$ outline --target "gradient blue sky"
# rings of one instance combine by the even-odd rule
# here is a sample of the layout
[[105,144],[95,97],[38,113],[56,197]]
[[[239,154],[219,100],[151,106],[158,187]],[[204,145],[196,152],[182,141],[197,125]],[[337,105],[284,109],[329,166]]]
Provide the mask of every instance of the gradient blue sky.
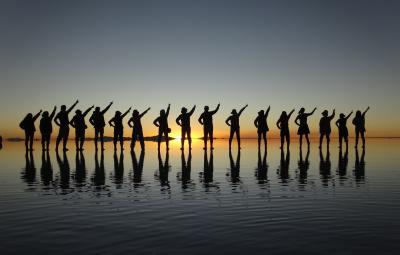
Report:
[[143,110],[150,105],[152,109],[143,121],[146,128],[146,135],[153,135],[156,130],[151,123],[161,109],[170,102],[172,106],[170,124],[174,122],[182,106],[199,105],[193,120],[195,132],[200,130],[196,120],[205,104],[215,107],[219,101],[223,105],[215,120],[216,133],[222,135],[229,131],[224,122],[232,109],[248,103],[249,107],[241,119],[242,132],[247,135],[254,134],[253,121],[258,110],[272,105],[269,126],[274,126],[282,110],[298,109],[303,106],[310,110],[317,105],[318,111],[310,120],[313,130],[317,130],[321,110],[336,108],[340,113],[372,106],[367,118],[368,135],[400,135],[400,120],[398,116],[400,87],[400,1],[371,1],[196,1],[12,1],[0,2],[0,81],[2,93],[0,97],[1,135],[10,136],[21,133],[17,125],[27,112],[49,109],[54,105],[71,104],[77,98],[81,100],[80,109],[94,104],[104,106],[112,99],[115,103],[107,118],[116,110],[124,110],[130,106]]

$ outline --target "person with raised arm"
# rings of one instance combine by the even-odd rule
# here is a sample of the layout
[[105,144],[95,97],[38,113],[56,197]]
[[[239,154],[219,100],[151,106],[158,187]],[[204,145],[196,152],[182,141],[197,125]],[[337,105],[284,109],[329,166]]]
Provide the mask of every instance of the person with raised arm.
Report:
[[157,138],[158,146],[158,150],[160,150],[160,146],[162,138],[163,137],[164,137],[166,144],[166,149],[169,150],[169,138],[168,134],[172,131],[171,130],[168,125],[168,118],[170,110],[170,104],[168,104],[167,110],[166,112],[163,108],[160,112],[160,116],[156,118],[153,122],[154,125],[158,127],[158,140]]
[[361,136],[362,142],[362,148],[365,148],[365,131],[366,133],[365,124],[365,116],[368,111],[370,108],[371,107],[367,107],[367,109],[362,113],[358,110],[352,122],[355,127],[355,136],[356,134],[355,140],[356,138],[355,148],[359,147],[358,146],[359,136]]
[[325,135],[327,142],[327,146],[329,149],[330,140],[331,126],[331,122],[335,116],[335,110],[334,108],[332,115],[328,116],[328,111],[326,110],[325,109],[322,113],[323,117],[320,120],[319,125],[320,137],[319,144],[319,148],[323,147],[322,146],[323,138]]
[[237,109],[233,109],[230,116],[226,119],[225,123],[229,126],[230,126],[229,148],[230,151],[231,149],[232,140],[234,135],[235,134],[236,134],[236,138],[238,143],[238,147],[239,151],[241,149],[240,142],[240,128],[239,119],[242,113],[248,106],[247,104],[238,112],[235,110]]
[[290,142],[290,137],[289,124],[289,120],[295,109],[294,109],[288,114],[287,115],[286,111],[283,111],[281,115],[276,124],[278,128],[279,130],[280,128],[280,136],[281,144],[280,148],[283,149],[283,145],[286,138],[287,147],[289,150]]
[[61,111],[55,116],[54,121],[59,128],[59,133],[56,140],[56,150],[58,150],[61,139],[63,142],[63,151],[68,151],[67,146],[68,139],[69,133],[69,114],[73,109],[79,102],[77,99],[76,101],[69,109],[64,105],[61,106]]
[[189,145],[189,149],[191,150],[191,145],[192,141],[191,136],[191,131],[190,118],[194,112],[196,107],[196,105],[194,105],[190,112],[187,112],[187,108],[183,107],[182,106],[181,113],[178,117],[177,116],[176,122],[180,127],[181,125],[181,148],[179,149],[183,150],[184,148],[184,141],[186,137],[187,137]]
[[260,148],[261,139],[262,137],[264,141],[265,149],[267,146],[267,133],[269,130],[269,128],[267,122],[267,118],[269,114],[270,109],[270,105],[264,114],[264,110],[259,111],[258,114],[258,115],[254,121],[254,124],[257,129],[258,139],[258,148]]
[[101,149],[104,150],[104,128],[106,124],[105,121],[104,114],[109,110],[113,103],[114,102],[110,102],[108,106],[101,111],[100,107],[96,107],[95,110],[91,116],[89,120],[89,121],[93,126],[95,130],[95,138],[94,136],[95,147],[96,151],[98,148],[98,141],[100,137],[101,147]]
[[141,147],[141,150],[144,151],[145,149],[144,137],[143,132],[141,121],[141,118],[152,108],[148,107],[145,111],[140,114],[139,113],[137,109],[133,110],[132,117],[129,119],[128,124],[131,128],[133,128],[132,134],[131,147],[131,151],[133,151],[135,146],[136,141],[139,139]]
[[315,107],[313,111],[309,113],[305,113],[305,109],[303,108],[301,108],[295,120],[295,123],[299,126],[297,134],[300,136],[299,139],[300,145],[299,145],[301,148],[302,144],[303,134],[306,138],[307,142],[307,146],[310,146],[309,136],[310,132],[309,127],[307,122],[307,118],[313,114],[317,108]]
[[214,149],[213,144],[213,115],[218,112],[218,111],[220,107],[220,103],[219,103],[214,111],[209,111],[209,106],[204,106],[204,111],[200,116],[198,120],[198,121],[202,126],[203,124],[203,128],[204,138],[203,136],[204,142],[204,148],[206,151],[207,147],[207,139],[211,140],[210,141],[210,147],[212,151]]
[[48,151],[51,138],[52,130],[53,132],[52,122],[56,112],[56,107],[55,105],[52,112],[50,115],[48,111],[44,111],[41,118],[40,123],[41,140],[42,148],[43,151]]
[[75,115],[70,122],[70,125],[75,128],[75,137],[76,151],[83,151],[83,145],[85,141],[85,131],[87,128],[87,126],[85,122],[85,118],[89,112],[90,110],[94,108],[94,105],[90,107],[83,113],[82,114],[81,110],[76,110],[76,114]]
[[114,138],[113,136],[114,151],[118,150],[117,149],[117,143],[119,140],[120,144],[121,152],[124,148],[123,147],[123,120],[126,115],[130,112],[131,108],[131,107],[124,113],[122,115],[120,111],[116,111],[115,114],[115,116],[108,122],[110,126],[112,126],[114,129]]
[[34,134],[36,130],[35,126],[35,122],[38,118],[42,112],[42,110],[40,110],[37,114],[33,115],[32,113],[28,113],[19,125],[21,129],[23,129],[25,132],[25,145],[26,151],[33,151],[33,148]]
[[348,134],[347,121],[352,114],[353,112],[352,110],[346,117],[342,112],[339,116],[339,118],[335,123],[338,128],[339,132],[339,147],[341,150],[343,140],[345,140],[346,146],[346,151],[348,147]]

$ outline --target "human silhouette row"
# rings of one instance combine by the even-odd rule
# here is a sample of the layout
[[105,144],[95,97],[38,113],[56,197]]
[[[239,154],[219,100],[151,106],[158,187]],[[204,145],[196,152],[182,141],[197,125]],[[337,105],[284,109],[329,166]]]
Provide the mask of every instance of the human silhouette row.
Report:
[[[75,129],[75,141],[77,150],[83,150],[84,148],[86,126],[85,117],[95,106],[90,107],[83,112],[77,109],[70,122],[69,114],[79,102],[78,100],[69,108],[62,104],[60,112],[55,115],[56,106],[51,113],[44,111],[40,123],[42,150],[49,150],[50,139],[53,129],[52,124],[53,120],[60,129],[56,141],[56,150],[58,150],[61,140],[63,143],[63,150],[67,151],[67,143],[69,135],[70,125]],[[98,140],[101,144],[101,150],[104,150],[104,129],[106,125],[104,114],[112,107],[113,101],[102,110],[97,106],[89,119],[90,124],[94,127],[95,135],[94,139],[96,151],[98,148]],[[209,111],[209,106],[205,106],[198,120],[203,127],[204,150],[207,150],[208,140],[212,151],[213,147],[213,115],[219,111],[220,103],[213,111]],[[135,148],[135,144],[138,139],[143,151],[145,147],[141,118],[151,109],[150,107],[140,114],[138,110],[133,110],[132,116],[127,123],[132,130],[131,151]],[[160,110],[160,115],[152,122],[158,129],[157,143],[159,150],[162,141],[166,141],[166,149],[169,150],[169,134],[171,130],[168,123],[170,108],[170,103],[166,110]],[[190,119],[196,108],[195,104],[189,112],[187,108],[182,107],[180,115],[176,118],[176,122],[181,128],[181,151],[184,147],[184,140],[188,140],[190,150],[192,144]],[[114,128],[113,142],[115,151],[119,142],[121,150],[125,149],[123,133],[124,129],[123,120],[131,110],[130,108],[123,113],[117,110],[114,116],[107,123]],[[35,122],[42,112],[42,110],[35,115],[28,113],[19,125],[25,132],[25,144],[26,150],[32,150],[35,130]],[[237,112],[236,108],[231,111],[231,115],[226,119],[225,123],[230,126],[229,147],[231,149],[233,137],[235,136],[240,150],[240,116],[249,105],[246,105]],[[298,128],[298,133],[301,148],[304,135],[308,146],[310,146],[309,135],[308,117],[314,114],[317,108],[308,113],[302,107],[294,121]],[[267,144],[267,133],[269,129],[267,121],[270,110],[269,106],[266,111],[260,110],[254,122],[258,136],[258,145],[260,149],[262,139],[266,148]],[[335,116],[335,109],[330,116],[328,111],[324,109],[319,124],[320,140],[319,145],[320,149],[325,136],[328,148],[330,143],[331,123]],[[290,140],[289,120],[295,109],[288,113],[283,111],[276,124],[280,131],[281,149],[285,143],[289,148]],[[362,113],[358,110],[352,123],[355,127],[355,146],[358,146],[360,135],[362,140],[362,147],[365,147],[365,116],[369,107]],[[339,118],[335,123],[339,131],[339,143],[341,148],[344,139],[347,149],[348,145],[348,136],[347,121],[352,112],[347,115],[341,113]]]

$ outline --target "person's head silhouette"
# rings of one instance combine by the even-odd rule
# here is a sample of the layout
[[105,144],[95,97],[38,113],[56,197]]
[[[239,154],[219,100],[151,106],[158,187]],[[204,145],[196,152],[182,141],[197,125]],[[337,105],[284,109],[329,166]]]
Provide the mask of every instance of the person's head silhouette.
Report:
[[345,118],[345,115],[342,113],[339,115],[341,119]]
[[49,117],[49,112],[48,111],[44,111],[42,115],[42,117],[46,118]]
[[120,111],[116,111],[115,114],[115,116],[119,117],[120,115],[121,117],[121,112]]
[[209,106],[205,106],[204,109],[205,112],[208,112],[209,110]]
[[236,115],[237,113],[236,109],[233,109],[231,113],[231,114]]
[[82,114],[81,110],[77,110],[75,111],[76,115],[79,115],[77,116],[81,115],[82,115]]
[[183,107],[182,106],[181,113],[183,114],[187,113],[187,108]]
[[287,112],[285,111],[283,111],[281,116],[283,117],[287,117]]
[[356,113],[356,117],[359,117],[357,118],[361,117],[361,111],[359,109]]
[[132,116],[135,117],[139,115],[139,112],[135,109],[134,111],[133,109]]
[[164,109],[160,111],[160,116],[164,116],[165,114],[165,110]]
[[62,105],[61,107],[61,111],[66,111],[66,105]]
[[33,118],[33,117],[32,113],[28,113],[26,116],[26,120],[27,118],[28,120]]
[[258,113],[259,116],[263,116],[264,114],[264,110],[260,110]]
[[100,112],[100,107],[96,107],[95,110],[95,112]]
[[305,109],[303,108],[301,108],[298,113],[301,114],[303,114],[305,111]]
[[322,113],[323,116],[326,117],[328,116],[328,111],[326,110],[325,109]]

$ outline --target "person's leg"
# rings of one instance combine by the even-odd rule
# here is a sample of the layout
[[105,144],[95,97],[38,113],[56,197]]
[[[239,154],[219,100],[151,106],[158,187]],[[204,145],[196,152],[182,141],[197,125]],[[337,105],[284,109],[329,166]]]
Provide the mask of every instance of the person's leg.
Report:
[[169,149],[169,135],[168,130],[164,130],[164,135],[166,143],[166,147],[168,151]]
[[339,148],[343,148],[342,147],[343,138],[344,138],[342,134],[339,134]]
[[361,133],[362,145],[363,149],[365,146],[365,132],[363,131]]
[[330,145],[330,135],[328,132],[326,135],[327,145],[328,149]]
[[210,142],[210,147],[212,151],[214,149],[213,144],[213,127],[209,130]]
[[46,149],[48,152],[50,143],[51,138],[51,134],[46,134],[45,141],[46,139]]
[[302,144],[303,134],[300,134],[299,141],[299,145],[301,148]]
[[285,136],[283,132],[281,130],[280,134],[280,138],[281,144],[280,148],[283,149],[284,142]]
[[259,130],[257,134],[258,136],[257,140],[258,142],[258,148],[260,148],[261,136],[262,134]]
[[115,151],[117,150],[116,145],[117,147],[118,135],[118,129],[117,131],[114,127],[114,134],[113,139],[114,151]]
[[305,134],[307,143],[308,148],[310,146],[309,135],[307,134]]
[[355,148],[357,148],[358,147],[359,133],[357,129],[355,133],[356,134],[355,143]]
[[144,137],[143,132],[141,129],[138,133],[140,143],[141,147],[141,150],[144,151],[145,149]]
[[162,135],[163,134],[161,129],[159,129],[157,141],[158,141],[158,150],[160,150],[160,147]]
[[240,130],[239,127],[236,131],[236,137],[238,145],[238,149],[241,149],[241,145],[240,134]]
[[290,142],[290,133],[287,133],[286,135],[286,139],[287,147],[289,150]]
[[124,150],[123,142],[124,144],[123,137],[123,130],[119,130],[119,135],[118,133],[120,145],[121,151]]
[[69,134],[69,129],[65,130],[63,138],[63,150],[65,151],[69,150],[67,149],[67,145]]
[[104,128],[101,128],[99,132],[100,137],[101,145],[102,150],[104,150]]
[[82,151],[83,150],[83,146],[85,141],[85,130],[83,130],[81,138],[80,150]]
[[137,130],[133,130],[131,142],[131,146],[129,147],[131,147],[131,151],[133,151],[135,146],[138,135],[138,134]]
[[30,146],[30,150],[33,150],[33,146],[34,136],[34,132],[33,132],[31,133],[30,134],[29,138]]
[[79,147],[80,135],[78,130],[76,130],[75,133],[75,139],[76,151],[79,151]]
[[59,133],[56,139],[56,149],[58,152],[59,145],[61,141],[62,137],[62,133],[60,130]]
[[262,135],[263,135],[264,145],[265,149],[267,146],[267,133],[265,130]]
[[186,134],[186,131],[183,127],[181,130],[181,148],[179,149],[183,150],[184,146],[184,142]]
[[45,134],[42,133],[41,135],[41,139],[42,151],[45,151],[45,145],[46,139]]
[[231,149],[231,147],[233,136],[235,131],[231,128],[230,130],[229,143],[229,149]]
[[322,146],[323,139],[323,135],[324,134],[320,133],[319,146],[320,149]]
[[207,137],[208,133],[206,129],[204,127],[203,132],[203,137],[204,145],[203,149],[207,149]]
[[348,148],[348,136],[344,136],[346,137],[343,139],[345,139],[346,147],[346,152]]
[[95,129],[95,133],[94,140],[95,146],[95,150],[98,150],[98,143],[99,135],[99,131],[96,127]]
[[189,127],[187,131],[187,136],[189,147],[189,151],[192,147],[191,146],[192,142],[191,133],[191,128]]

